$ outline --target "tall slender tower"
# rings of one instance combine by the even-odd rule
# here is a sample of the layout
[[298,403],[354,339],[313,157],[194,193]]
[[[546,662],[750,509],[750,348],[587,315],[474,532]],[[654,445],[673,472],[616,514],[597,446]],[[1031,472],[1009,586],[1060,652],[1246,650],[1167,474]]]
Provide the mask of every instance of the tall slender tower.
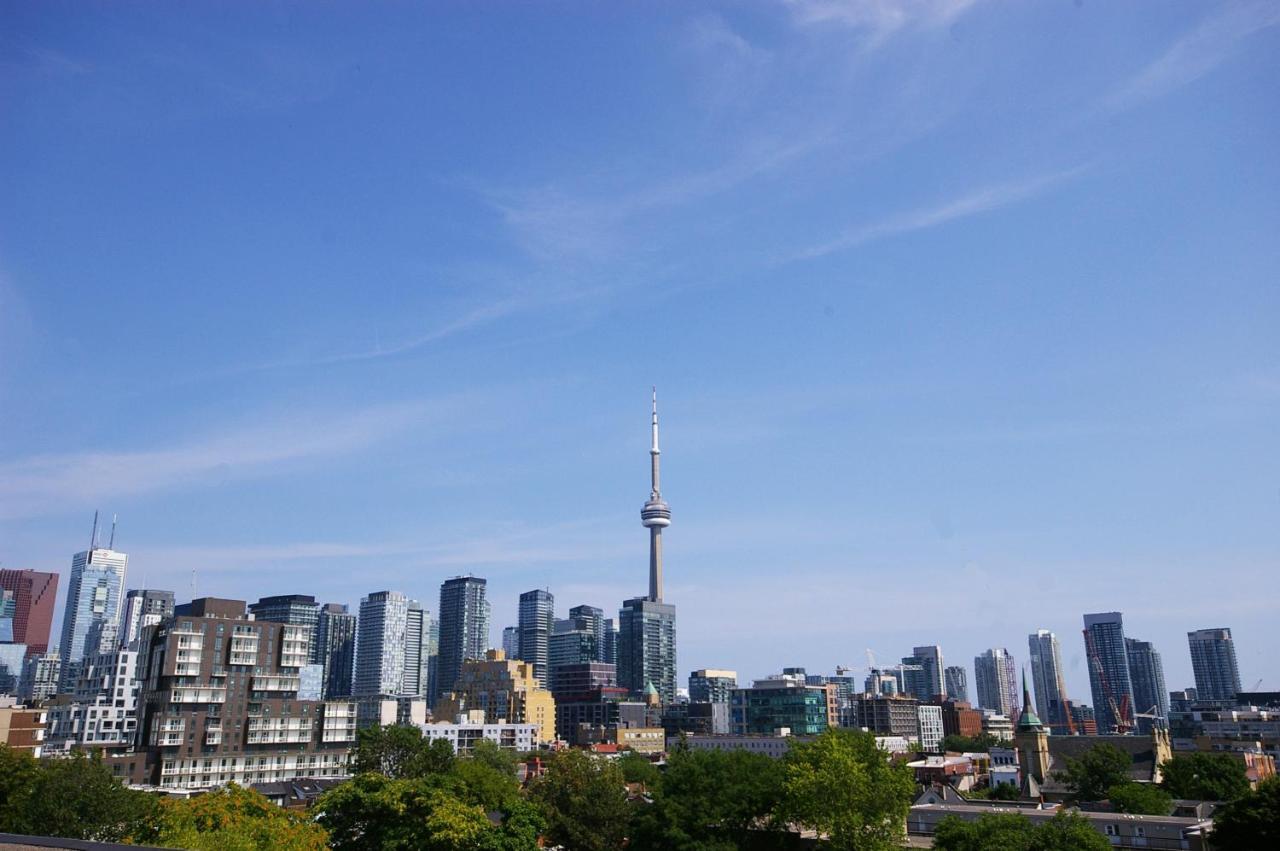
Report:
[[620,610],[616,652],[618,683],[637,697],[655,689],[664,704],[675,701],[676,640],[675,607],[662,601],[662,561],[661,532],[670,522],[670,508],[662,499],[660,492],[659,465],[658,420],[655,388],[651,424],[651,493],[641,512],[642,523],[650,531],[649,574],[649,590],[647,596],[625,600]]
[[651,433],[651,494],[641,511],[642,525],[648,528],[650,533],[649,572],[649,590],[648,599],[653,602],[662,602],[662,530],[671,524],[671,512],[667,503],[662,499],[660,491],[660,467],[659,426],[655,387],[653,387]]

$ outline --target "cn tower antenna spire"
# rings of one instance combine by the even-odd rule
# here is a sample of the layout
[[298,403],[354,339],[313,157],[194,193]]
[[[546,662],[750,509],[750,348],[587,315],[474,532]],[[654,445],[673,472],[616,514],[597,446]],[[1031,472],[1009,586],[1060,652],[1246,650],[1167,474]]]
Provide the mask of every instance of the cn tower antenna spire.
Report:
[[654,386],[652,396],[651,440],[651,496],[642,509],[642,524],[650,530],[649,590],[648,599],[654,602],[662,602],[662,548],[661,535],[662,529],[669,525],[671,514],[669,506],[662,499],[660,492],[658,418],[656,395],[656,388]]

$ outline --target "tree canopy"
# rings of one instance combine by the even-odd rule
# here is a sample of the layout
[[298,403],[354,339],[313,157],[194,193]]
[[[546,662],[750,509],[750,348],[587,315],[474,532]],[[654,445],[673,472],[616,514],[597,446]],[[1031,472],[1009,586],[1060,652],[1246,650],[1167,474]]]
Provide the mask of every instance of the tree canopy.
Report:
[[1217,801],[1230,801],[1248,794],[1250,786],[1243,761],[1231,754],[1219,753],[1192,753],[1176,756],[1161,764],[1162,779],[1161,786],[1176,798]]
[[1113,786],[1130,781],[1129,772],[1132,762],[1131,756],[1110,743],[1102,743],[1089,748],[1077,759],[1066,759],[1066,771],[1055,774],[1055,778],[1067,786],[1074,801],[1097,801],[1105,799]]
[[129,790],[116,779],[98,756],[77,752],[66,758],[37,760],[27,753],[0,745],[0,832],[49,836],[104,842],[122,841],[142,830],[157,809],[159,802],[153,795]]
[[1257,789],[1244,795],[1225,805],[1214,814],[1214,826],[1211,838],[1213,848],[1219,851],[1247,851],[1251,849],[1280,848],[1280,777],[1272,777],[1258,785]]
[[1022,814],[984,814],[974,821],[966,821],[951,815],[939,823],[933,838],[934,851],[1056,851],[1106,851],[1112,847],[1107,839],[1099,833],[1082,817],[1075,813],[1064,811],[1038,826]]
[[747,847],[751,843],[761,848],[769,840],[764,834],[778,835],[775,813],[782,804],[783,762],[765,755],[746,751],[678,750],[671,754],[653,804],[636,814],[632,847],[646,851],[707,851]]
[[942,744],[942,750],[949,752],[969,752],[980,753],[989,751],[992,747],[1008,747],[1010,743],[1006,740],[998,738],[988,733],[981,733],[973,737],[956,734],[949,735],[944,738]]
[[830,847],[844,851],[875,851],[899,847],[915,786],[911,770],[903,763],[893,761],[878,747],[872,734],[850,729],[829,728],[811,741],[794,744],[784,761],[784,800],[781,812],[788,820],[810,827],[827,836]]
[[419,728],[399,725],[387,726],[375,725],[359,731],[352,757],[352,771],[357,774],[376,772],[393,779],[415,778],[447,772],[451,767],[455,758],[452,746],[442,738],[429,743]]
[[622,771],[615,763],[575,749],[557,753],[549,760],[545,774],[534,782],[530,789],[530,797],[540,808],[546,821],[549,840],[571,851],[611,851],[621,847],[627,834],[631,812],[627,801]]
[[324,851],[329,847],[325,830],[306,816],[290,812],[274,804],[258,792],[234,784],[187,799],[164,798],[146,828],[133,836],[133,840],[164,847],[190,849],[197,851],[255,851],[266,848],[294,851]]
[[1156,785],[1126,781],[1112,786],[1108,791],[1108,799],[1117,812],[1144,815],[1169,815],[1173,807],[1173,798],[1168,792]]

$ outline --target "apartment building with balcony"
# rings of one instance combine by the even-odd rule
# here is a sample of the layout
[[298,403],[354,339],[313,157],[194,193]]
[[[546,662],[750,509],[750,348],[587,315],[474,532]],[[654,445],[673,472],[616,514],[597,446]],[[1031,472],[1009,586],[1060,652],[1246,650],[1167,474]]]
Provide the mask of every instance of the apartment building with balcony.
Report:
[[141,645],[138,732],[134,752],[109,757],[117,772],[131,782],[168,788],[204,788],[234,782],[245,785],[294,779],[346,777],[350,751],[355,739],[356,704],[346,700],[327,701],[299,699],[300,669],[310,661],[311,638],[305,625],[253,620],[246,612],[244,601],[203,598],[177,608],[173,619],[150,629]]

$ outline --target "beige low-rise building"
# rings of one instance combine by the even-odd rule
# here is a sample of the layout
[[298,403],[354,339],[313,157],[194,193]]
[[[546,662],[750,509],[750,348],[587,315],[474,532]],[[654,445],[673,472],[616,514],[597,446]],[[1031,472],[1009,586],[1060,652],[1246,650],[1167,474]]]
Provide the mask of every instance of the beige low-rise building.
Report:
[[452,691],[438,702],[434,714],[436,718],[451,719],[476,710],[483,711],[486,723],[534,724],[537,730],[536,739],[538,743],[551,743],[556,737],[554,697],[534,675],[533,665],[523,661],[507,659],[503,650],[487,651],[486,660],[472,660],[464,662]]

